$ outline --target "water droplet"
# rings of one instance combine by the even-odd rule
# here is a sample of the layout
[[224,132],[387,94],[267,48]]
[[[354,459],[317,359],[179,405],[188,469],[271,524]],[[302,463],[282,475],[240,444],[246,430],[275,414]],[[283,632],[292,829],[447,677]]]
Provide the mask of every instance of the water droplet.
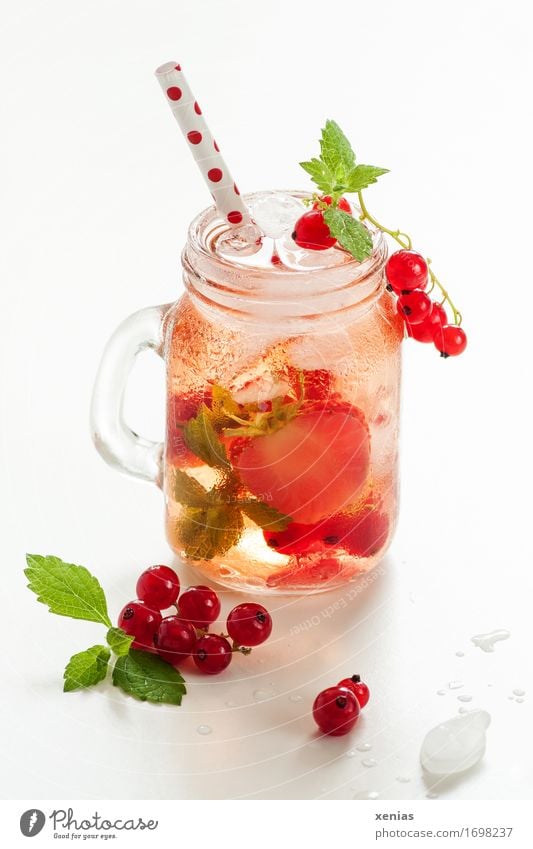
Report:
[[262,701],[270,699],[277,694],[272,687],[267,689],[258,689],[253,692],[253,698],[257,701]]
[[204,736],[208,735],[212,733],[212,728],[208,725],[201,725],[196,729],[197,733]]
[[512,691],[515,696],[521,697],[525,695],[525,690],[517,688]]
[[513,695],[509,695],[508,698],[509,700],[513,700],[516,698]]
[[289,701],[296,703],[300,702],[303,700],[303,696],[299,694],[293,694],[289,696]]
[[434,799],[438,798],[438,794],[434,792],[431,791],[426,794],[426,798],[430,799]]
[[380,798],[378,791],[371,791],[363,790],[365,791],[360,791],[355,794],[352,798],[355,800],[374,800]]
[[236,707],[237,705],[237,703],[233,701],[229,700],[225,702],[225,706],[230,708],[232,707]]
[[410,777],[406,776],[397,776],[396,779],[397,782],[406,784],[411,782],[409,781],[411,781]]
[[459,701],[464,702],[468,702],[472,701],[472,696],[470,695],[465,695],[460,695],[457,697]]
[[426,735],[423,741],[420,754],[420,760],[423,767],[427,772],[437,775],[450,775],[460,773],[470,768],[480,760],[484,753],[486,744],[486,731],[490,723],[490,716],[485,710],[473,710],[463,715],[457,716],[432,728]]
[[464,652],[460,651],[458,651],[455,653],[456,657],[460,657],[458,658],[464,657]]
[[499,641],[507,640],[510,636],[510,632],[505,629],[499,629],[483,634],[476,635],[471,638],[471,642],[476,646],[480,648],[485,652],[494,652],[494,644]]
[[446,690],[442,689],[441,689],[437,691],[436,690],[437,695],[442,696],[446,694]]
[[355,757],[357,753],[353,750],[349,750],[349,751],[345,753],[345,755],[347,758],[351,758]]
[[356,747],[359,752],[366,752],[371,750],[372,749],[372,745],[366,742],[362,743]]
[[448,689],[453,690],[461,688],[464,686],[464,683],[459,681],[452,681],[448,683]]
[[517,697],[516,699],[516,703],[520,703],[520,704],[524,702],[524,698],[521,697]]
[[361,763],[364,767],[371,768],[376,766],[377,765],[377,761],[373,758],[366,758],[361,761]]
[[461,706],[460,708],[459,706],[458,713],[460,714],[464,714],[469,712],[468,708]]

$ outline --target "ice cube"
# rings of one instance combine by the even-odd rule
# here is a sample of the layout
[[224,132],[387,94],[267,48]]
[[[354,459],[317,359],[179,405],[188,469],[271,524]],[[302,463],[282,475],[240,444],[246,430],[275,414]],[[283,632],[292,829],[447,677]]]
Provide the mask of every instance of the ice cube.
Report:
[[453,718],[438,725],[428,732],[422,744],[420,755],[421,764],[426,771],[435,775],[451,775],[463,772],[475,765],[484,754],[486,743],[486,732],[491,720],[490,715],[485,710],[474,710]]
[[304,213],[306,208],[301,201],[288,194],[272,192],[265,192],[259,194],[250,200],[249,205],[250,213],[264,235],[273,239],[281,238],[286,232],[292,232],[296,220]]
[[284,265],[295,270],[307,270],[312,271],[321,269],[325,270],[343,265],[349,262],[353,262],[353,258],[348,252],[343,250],[338,244],[325,250],[310,250],[298,247],[292,238],[291,232],[286,231],[279,239],[276,246],[280,257]]
[[261,233],[256,225],[252,224],[248,224],[242,227],[226,231],[217,239],[215,246],[215,250],[218,256],[225,258],[232,259],[252,256],[258,253],[262,247],[262,242]]

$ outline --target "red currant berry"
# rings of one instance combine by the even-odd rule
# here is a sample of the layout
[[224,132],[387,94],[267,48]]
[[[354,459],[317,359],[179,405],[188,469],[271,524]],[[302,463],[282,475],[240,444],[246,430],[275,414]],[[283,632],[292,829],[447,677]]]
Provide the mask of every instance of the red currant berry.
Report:
[[368,687],[361,679],[359,675],[354,675],[350,678],[346,678],[339,682],[338,686],[349,689],[354,693],[361,709],[369,702],[370,692]]
[[417,341],[426,343],[434,341],[434,336],[439,327],[447,323],[447,316],[445,310],[441,304],[434,302],[433,307],[428,317],[418,324],[413,324],[407,319],[405,321],[408,335]]
[[299,247],[312,250],[325,250],[335,245],[336,239],[332,237],[329,229],[324,220],[322,211],[318,209],[311,209],[300,217],[296,223],[292,237]]
[[356,697],[350,689],[344,687],[337,686],[324,689],[316,698],[313,705],[313,718],[322,732],[334,736],[341,736],[352,730],[358,718],[360,711],[360,707]]
[[141,600],[135,600],[125,605],[119,615],[118,622],[118,626],[129,635],[136,637],[132,644],[132,648],[147,650],[153,650],[153,638],[162,620],[160,612],[149,607]]
[[428,295],[419,290],[415,290],[399,296],[397,303],[398,312],[412,325],[418,324],[425,320],[430,314],[432,310],[432,302]]
[[227,620],[227,629],[230,636],[237,644],[247,647],[254,647],[264,642],[270,636],[272,629],[272,619],[267,610],[261,605],[253,603],[244,603],[235,607],[229,614]]
[[467,339],[466,334],[461,327],[454,325],[445,325],[436,329],[434,337],[434,342],[435,346],[440,353],[442,357],[446,358],[450,356],[456,356],[462,353],[465,349],[467,345]]
[[[351,206],[349,202],[345,197],[341,197],[338,202],[338,207],[339,209],[352,215],[352,210]],[[332,196],[327,195],[320,198],[321,202],[326,204],[329,206],[332,202]],[[319,201],[315,201],[312,208],[315,209],[319,209],[320,205]]]
[[193,658],[196,665],[201,671],[207,674],[217,674],[225,670],[230,663],[232,658],[232,648],[227,639],[221,636],[213,634],[206,634],[198,639],[197,641]]
[[386,266],[386,276],[389,284],[393,291],[398,294],[416,289],[422,290],[426,288],[428,279],[428,267],[426,262],[420,254],[414,251],[405,250],[401,250],[392,254],[388,260]]
[[192,623],[186,621],[177,616],[171,616],[163,618],[158,630],[154,636],[154,643],[160,656],[169,663],[175,666],[179,666],[181,662],[191,655],[195,649],[196,639],[196,631]]
[[215,591],[206,586],[200,585],[190,587],[179,597],[178,612],[182,618],[192,623],[196,628],[205,629],[218,618],[221,608],[221,604],[218,596]]
[[155,565],[144,571],[139,578],[136,586],[137,596],[149,606],[157,610],[162,610],[167,608],[174,604],[179,594],[180,584],[178,576],[170,567],[163,565]]

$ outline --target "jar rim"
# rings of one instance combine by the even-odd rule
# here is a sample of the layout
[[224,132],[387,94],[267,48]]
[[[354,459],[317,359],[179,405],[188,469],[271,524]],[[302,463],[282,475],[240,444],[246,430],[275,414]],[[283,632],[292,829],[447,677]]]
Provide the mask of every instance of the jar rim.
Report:
[[[205,239],[207,227],[227,227],[227,223],[215,206],[211,205],[203,210],[194,217],[189,226],[187,246],[191,246],[196,253],[214,262],[222,268],[237,270],[241,270],[247,274],[253,273],[278,275],[288,273],[278,266],[274,265],[269,269],[254,266],[249,264],[231,260],[216,254],[211,250]],[[382,232],[367,221],[365,225],[372,236],[373,246],[372,254],[362,262],[358,261],[355,257],[351,257],[339,266],[312,267],[298,269],[291,267],[289,276],[310,276],[317,275],[332,271],[338,268],[349,269],[352,275],[355,269],[361,277],[371,272],[376,261],[382,260],[380,255],[385,245],[384,237]],[[259,190],[243,195],[243,201],[250,202],[264,194],[272,194],[289,195],[302,200],[312,198],[312,192],[301,190],[276,190]],[[354,206],[355,212],[360,212],[358,207]]]
[[[387,246],[382,232],[365,222],[372,237],[373,247],[371,255],[362,262],[349,256],[339,265],[295,269],[280,265],[262,267],[231,260],[214,252],[211,244],[227,227],[227,223],[213,205],[198,214],[190,224],[187,243],[183,251],[182,260],[186,288],[207,302],[246,313],[269,307],[280,307],[279,315],[317,315],[324,311],[331,312],[335,311],[333,294],[340,297],[343,310],[374,301],[383,287],[383,269],[387,256]],[[246,194],[243,199],[249,202],[262,195],[276,193],[268,191]],[[290,192],[293,197],[304,199],[312,197],[310,192],[296,190]],[[285,196],[290,193],[279,191]]]

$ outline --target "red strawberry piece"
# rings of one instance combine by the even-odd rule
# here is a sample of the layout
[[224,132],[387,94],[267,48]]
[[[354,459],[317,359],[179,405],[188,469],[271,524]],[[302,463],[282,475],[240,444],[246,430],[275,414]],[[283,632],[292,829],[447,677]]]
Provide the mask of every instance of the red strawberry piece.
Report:
[[291,386],[296,397],[300,397],[303,385],[304,398],[311,400],[322,400],[333,397],[333,386],[335,378],[332,372],[326,369],[299,370],[292,366],[288,369]]
[[291,522],[285,530],[279,532],[264,530],[264,536],[267,543],[272,549],[280,553],[289,555],[293,554],[302,555],[323,547],[320,542],[322,523],[312,525],[308,525],[295,522]]
[[293,565],[282,570],[268,577],[267,582],[267,586],[271,588],[280,588],[284,587],[305,588],[308,586],[325,585],[332,582],[340,575],[344,568],[343,564],[335,557],[326,557],[313,562],[304,562],[304,566],[297,566]]
[[389,520],[387,514],[383,512],[378,504],[367,503],[360,512],[353,515],[340,514],[323,523],[321,538],[325,545],[333,547],[341,547],[351,554],[362,557],[368,557],[377,553],[385,544],[389,530]]
[[207,389],[203,392],[187,393],[183,395],[170,395],[167,404],[167,463],[180,467],[193,467],[202,465],[203,461],[191,452],[186,445],[183,436],[183,428],[186,423],[197,414],[201,403],[205,403],[210,407],[211,399],[211,390]]
[[303,406],[297,416],[280,429],[270,434],[250,438],[239,452],[231,452],[234,464],[246,488],[259,498],[302,524],[312,524],[329,515],[336,513],[344,506],[356,500],[368,476],[370,455],[370,441],[367,423],[361,410],[348,404],[316,401]]

